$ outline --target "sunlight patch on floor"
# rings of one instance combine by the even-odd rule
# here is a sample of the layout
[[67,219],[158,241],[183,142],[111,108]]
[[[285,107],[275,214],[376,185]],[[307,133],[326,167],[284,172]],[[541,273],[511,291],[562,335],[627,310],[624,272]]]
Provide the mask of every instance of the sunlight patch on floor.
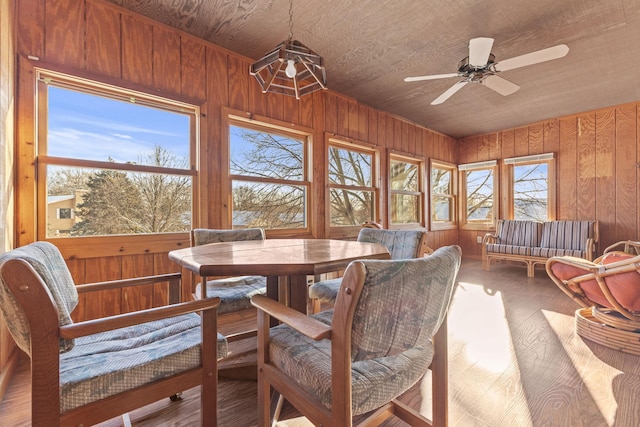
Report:
[[495,373],[501,372],[518,362],[512,357],[513,351],[509,327],[505,314],[501,293],[497,292],[490,294],[484,291],[484,287],[460,281],[456,295],[456,301],[455,310],[451,310],[449,321],[450,326],[449,330],[450,338],[461,341],[465,343],[465,351],[469,361],[475,362],[478,366]]
[[[591,350],[574,331],[573,325],[575,321],[573,316],[546,310],[541,310],[551,329],[556,335],[563,346],[567,355],[586,388],[591,395],[600,412],[610,426],[614,422],[616,414],[616,406],[610,403],[615,400],[612,388],[612,382],[615,377],[622,372],[603,362],[594,355]],[[599,374],[595,376],[593,373],[596,367]],[[571,328],[567,327],[567,323],[572,324]]]
[[[478,402],[492,402],[496,405],[503,405],[501,410],[493,412],[482,420],[483,425],[504,425],[506,413],[518,414],[516,421],[519,427],[526,427],[534,425],[525,399],[514,399],[514,396],[521,396],[525,394],[520,379],[519,365],[515,354],[511,331],[504,304],[502,292],[471,282],[459,281],[448,319],[449,347],[462,346],[462,350],[454,352],[466,358],[468,362],[460,361],[460,365],[469,367],[456,374],[450,375],[456,370],[455,361],[450,359],[449,396],[451,404],[462,407],[464,411],[470,418],[464,421],[470,423],[474,413],[480,413],[481,409],[477,407]],[[458,394],[464,388],[465,399],[461,399]],[[422,395],[427,395],[428,390],[424,387]],[[504,408],[506,404],[510,405],[508,411]],[[505,375],[513,380],[506,381]]]

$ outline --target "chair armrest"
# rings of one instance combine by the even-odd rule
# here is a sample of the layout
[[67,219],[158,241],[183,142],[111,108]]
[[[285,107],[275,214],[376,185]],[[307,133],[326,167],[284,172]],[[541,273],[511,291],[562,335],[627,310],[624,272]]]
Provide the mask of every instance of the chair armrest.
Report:
[[486,233],[483,237],[482,240],[482,245],[484,246],[489,243],[495,243],[495,242],[497,239],[497,234]]
[[170,274],[165,274],[135,278],[92,283],[77,285],[76,289],[78,293],[91,292],[104,290],[115,289],[126,287],[152,284],[167,281],[172,282],[181,280],[181,273],[168,273]]
[[603,266],[597,264],[592,261],[581,258],[576,257],[564,256],[556,256],[548,259],[546,264],[552,265],[555,263],[560,263],[568,265],[585,270],[585,273],[593,271],[594,269],[597,270]]
[[587,238],[585,250],[585,255],[587,258],[587,260],[591,261],[593,260],[593,256],[596,250],[596,241],[592,238]]
[[218,297],[201,300],[192,301],[154,308],[128,313],[97,319],[80,322],[60,327],[60,336],[66,339],[71,339],[144,323],[194,312],[217,309],[220,299]]
[[613,251],[623,251],[632,254],[635,252],[636,254],[640,255],[640,241],[635,241],[628,240],[624,241],[620,241],[609,246],[603,251],[603,255]]
[[270,298],[260,295],[256,295],[251,298],[251,302],[255,307],[273,317],[284,323],[313,340],[331,339],[331,327],[310,317],[298,311],[284,305]]

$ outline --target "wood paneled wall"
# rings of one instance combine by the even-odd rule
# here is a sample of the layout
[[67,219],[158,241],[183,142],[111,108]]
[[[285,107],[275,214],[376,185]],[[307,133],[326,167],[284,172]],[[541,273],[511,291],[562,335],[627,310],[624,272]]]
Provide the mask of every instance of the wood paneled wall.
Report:
[[[247,73],[252,60],[101,0],[20,0],[17,7],[18,63],[18,123],[17,154],[20,178],[16,184],[18,199],[17,244],[21,245],[37,240],[34,204],[36,199],[34,162],[35,150],[33,67],[52,68],[64,72],[192,103],[201,106],[199,200],[200,227],[225,227],[229,209],[220,188],[222,143],[223,114],[230,109],[255,118],[263,118],[313,130],[313,158],[324,159],[325,135],[333,135],[379,146],[384,157],[389,149],[450,162],[456,161],[455,140],[359,103],[354,100],[333,92],[317,92],[300,100],[278,94],[261,94],[258,84]],[[183,239],[159,245],[124,239],[116,246],[101,245],[98,238],[79,239],[57,239],[77,283],[128,277],[137,274],[161,273],[176,269],[165,255],[169,248],[188,244],[186,233]],[[105,291],[99,296],[81,302],[74,318],[83,319],[162,303],[166,297],[161,286],[134,295]],[[325,167],[314,161],[313,180],[313,196],[319,208],[324,206]],[[457,230],[431,232],[429,244],[434,247],[457,242]],[[313,213],[311,230],[314,237],[326,237],[324,208]],[[382,180],[382,192],[386,195],[386,181]],[[382,216],[386,215],[384,202]]]
[[[14,31],[15,21],[15,4],[14,0],[0,1],[0,222],[0,253],[12,248],[14,243],[13,185],[14,179],[14,150],[15,88],[15,35]],[[0,318],[0,368],[9,366],[10,368],[17,360],[17,347],[14,345],[2,318]],[[9,382],[12,369],[1,369],[0,374],[0,398],[3,394]]]
[[[552,152],[556,153],[556,218],[563,220],[598,220],[600,229],[599,252],[611,244],[621,240],[640,240],[640,103],[631,103],[532,124],[524,127],[461,139],[459,149],[459,163],[464,163]],[[481,256],[481,248],[475,237],[485,235],[484,231],[461,231],[459,235],[460,243],[466,256]],[[500,205],[501,218],[505,218],[505,205]],[[505,189],[501,188],[500,201],[506,198]]]

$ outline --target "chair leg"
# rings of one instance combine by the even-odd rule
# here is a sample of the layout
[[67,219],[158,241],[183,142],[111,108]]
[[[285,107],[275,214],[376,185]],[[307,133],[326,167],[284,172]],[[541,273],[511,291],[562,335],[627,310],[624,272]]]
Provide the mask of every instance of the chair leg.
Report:
[[284,402],[284,398],[283,395],[274,390],[271,398],[272,402],[277,396],[277,401],[274,407],[272,420],[271,427],[276,427],[282,408]]
[[319,299],[315,298],[313,298],[312,301],[312,314],[315,314],[320,312],[321,310],[321,302]]
[[132,427],[131,421],[128,413],[123,413],[125,414],[122,414],[123,427]]

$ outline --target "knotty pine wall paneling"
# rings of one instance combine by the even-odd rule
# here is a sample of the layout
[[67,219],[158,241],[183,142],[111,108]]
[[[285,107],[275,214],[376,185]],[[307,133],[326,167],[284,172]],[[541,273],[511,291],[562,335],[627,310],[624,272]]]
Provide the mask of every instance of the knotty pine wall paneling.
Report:
[[[514,129],[500,131],[495,139],[495,134],[471,136],[459,140],[459,164],[483,160],[500,160],[511,157],[550,152],[556,153],[556,179],[554,184],[556,193],[556,218],[562,220],[598,220],[600,229],[599,254],[608,246],[620,240],[640,240],[640,192],[638,184],[640,176],[640,103],[632,103],[549,120]],[[459,230],[459,241],[465,255],[480,258],[482,248],[476,242],[476,237],[485,233],[471,230]],[[501,146],[500,150],[489,147],[490,159],[485,159],[487,141],[492,144],[492,137]],[[508,199],[504,183],[498,196],[502,206]],[[503,205],[500,210],[502,219],[507,215]]]

